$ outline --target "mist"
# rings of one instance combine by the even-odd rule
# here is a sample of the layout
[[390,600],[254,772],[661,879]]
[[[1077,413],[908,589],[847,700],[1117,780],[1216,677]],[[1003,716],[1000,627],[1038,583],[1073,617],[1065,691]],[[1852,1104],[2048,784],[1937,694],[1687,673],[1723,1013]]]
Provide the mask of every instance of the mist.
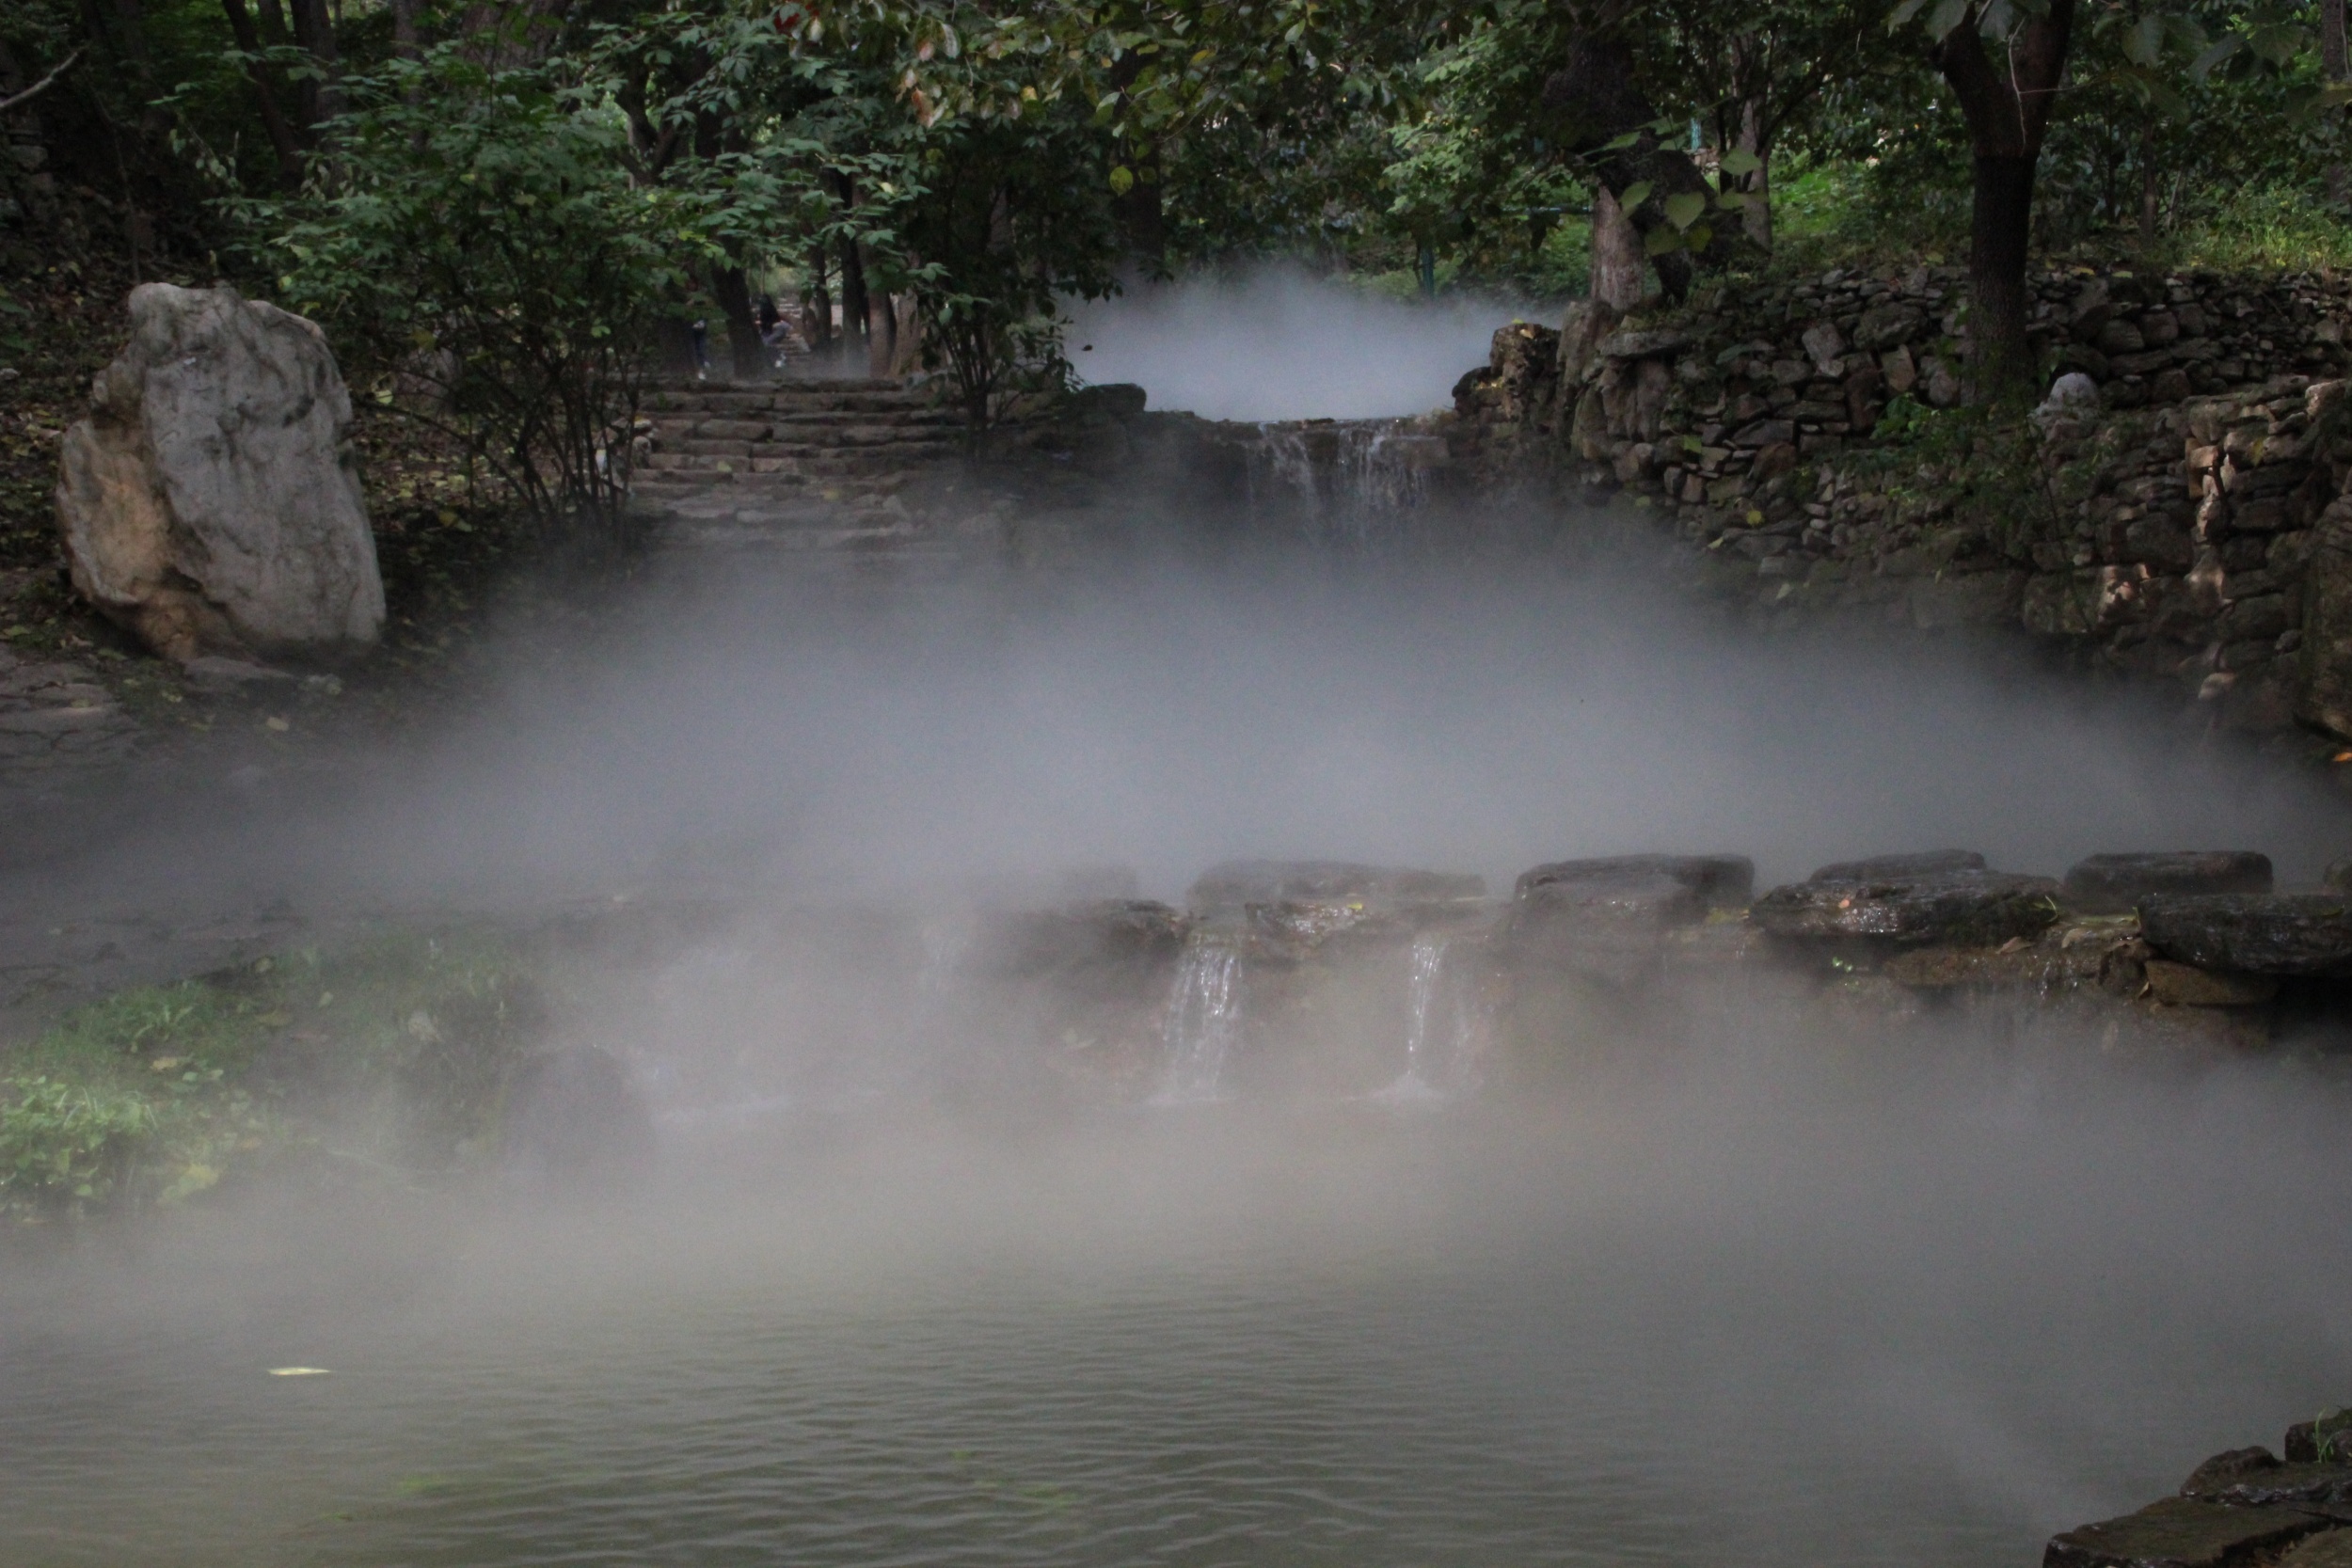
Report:
[[1406,303],[1288,268],[1267,267],[1238,276],[1132,285],[1109,300],[1073,303],[1067,333],[1069,355],[1089,384],[1143,384],[1154,408],[1188,411],[1208,419],[1259,421],[1308,418],[1360,419],[1409,417],[1449,404],[1453,386],[1464,371],[1486,360],[1493,332],[1530,310],[1525,303],[1470,295]]
[[1753,855],[1762,887],[1839,856],[1959,845],[2031,872],[2106,849],[2251,847],[2303,880],[2344,847],[2333,794],[2181,721],[1991,647],[1846,629],[1836,641],[1759,637],[1679,597],[1647,559],[1377,561],[1152,548],[1040,571],[911,579],[677,563],[594,617],[516,618],[485,654],[473,715],[320,776],[199,788],[111,842],[11,872],[18,918],[276,899],[302,914],[697,898],[722,912],[654,947],[578,956],[555,1037],[626,1061],[657,1107],[659,1169],[621,1192],[271,1188],[0,1272],[0,1551],[106,1563],[642,1560],[1002,1562],[1250,1561],[1340,1551],[1351,1561],[1779,1563],[2025,1561],[2049,1532],[2145,1501],[2211,1450],[2261,1441],[2352,1382],[2352,1255],[2308,1201],[2345,1179],[2340,1098],[2310,1060],[2133,1061],[1969,1013],[1902,1034],[1827,1025],[1769,991],[1715,996],[1653,1024],[1600,1014],[1552,1085],[1409,1115],[1354,1099],[1076,1108],[1036,1093],[1009,1023],[919,979],[898,936],[1060,872],[1132,867],[1141,893],[1175,900],[1206,865],[1240,856],[1332,857],[1482,874],[1494,892],[1538,861],[1648,850]]

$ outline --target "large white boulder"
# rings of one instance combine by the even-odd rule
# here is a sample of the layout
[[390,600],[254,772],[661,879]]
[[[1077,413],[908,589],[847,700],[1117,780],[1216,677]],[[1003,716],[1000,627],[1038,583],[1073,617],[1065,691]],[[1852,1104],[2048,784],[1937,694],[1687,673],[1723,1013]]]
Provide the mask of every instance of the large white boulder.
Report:
[[350,438],[351,401],[322,331],[311,322],[223,288],[199,291],[151,282],[131,293],[131,343],[93,382],[90,417],[72,425],[63,439],[56,506],[74,584],[85,596],[163,655],[185,661],[208,652],[329,653],[375,641],[385,616],[384,594]]

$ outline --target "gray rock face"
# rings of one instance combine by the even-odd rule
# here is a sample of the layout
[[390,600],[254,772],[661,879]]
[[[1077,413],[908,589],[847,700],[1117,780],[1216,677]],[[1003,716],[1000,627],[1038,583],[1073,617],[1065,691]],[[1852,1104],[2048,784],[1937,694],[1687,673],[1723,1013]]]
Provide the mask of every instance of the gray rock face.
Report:
[[2262,894],[2271,892],[2274,869],[2266,856],[2253,851],[2196,851],[2092,855],[2072,866],[2063,879],[2069,903],[2076,908],[2095,912],[2122,912],[2145,896],[2162,894]]
[[383,592],[350,438],[351,402],[323,336],[312,323],[224,289],[202,291],[149,283],[132,292],[132,341],[93,383],[90,417],[69,429],[61,449],[56,508],[76,589],[162,655],[184,660],[205,653],[330,651],[373,642],[385,618]]
[[1760,928],[1777,938],[1816,941],[1866,939],[1905,945],[1934,942],[1963,946],[1995,946],[2014,939],[2030,939],[2058,919],[2058,885],[2051,879],[1977,870],[1954,870],[1939,873],[1813,880],[1773,889],[1753,904],[1749,919]]
[[2144,940],[2164,957],[2208,969],[2276,976],[2352,979],[2352,895],[2325,893],[2272,895],[2158,895],[2142,899],[2138,906]]
[[525,1067],[509,1093],[502,1148],[509,1173],[529,1185],[553,1191],[600,1187],[646,1173],[656,1154],[652,1118],[619,1060],[599,1049],[580,1047],[541,1055]]
[[1823,865],[1813,872],[1810,881],[1846,881],[1930,877],[1956,872],[1986,870],[1988,863],[1980,853],[1954,848],[1914,853],[1879,856]]
[[1666,932],[1705,921],[1709,906],[1704,876],[1692,863],[1673,857],[1626,857],[1618,860],[1566,863],[1539,868],[1521,877],[1513,907],[1502,929],[1503,957],[1515,966],[1575,974],[1620,988],[1652,977],[1661,961]]
[[1679,884],[1696,893],[1706,907],[1732,907],[1747,904],[1754,886],[1754,863],[1748,858],[1736,856],[1691,856],[1636,855],[1549,863],[1531,869],[1518,877],[1514,893],[1520,901],[1556,888],[1564,891],[1663,880]]

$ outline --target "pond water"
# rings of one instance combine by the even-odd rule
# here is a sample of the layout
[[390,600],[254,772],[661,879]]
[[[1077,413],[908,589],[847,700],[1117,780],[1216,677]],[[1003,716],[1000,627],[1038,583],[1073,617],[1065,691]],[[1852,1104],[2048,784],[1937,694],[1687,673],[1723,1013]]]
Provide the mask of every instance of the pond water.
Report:
[[1987,1051],[1855,1056],[1744,1040],[1597,1076],[1546,1105],[1265,1107],[1230,1101],[1046,1122],[903,1106],[772,1126],[719,1152],[672,1141],[669,1179],[625,1200],[535,1208],[434,1196],[246,1200],[139,1229],[0,1254],[0,1561],[12,1565],[542,1564],[2028,1564],[2053,1530],[2147,1501],[2212,1450],[2260,1440],[2352,1389],[2352,1247],[2329,1211],[2344,1176],[2340,1105],[2282,1067],[2175,1077]]

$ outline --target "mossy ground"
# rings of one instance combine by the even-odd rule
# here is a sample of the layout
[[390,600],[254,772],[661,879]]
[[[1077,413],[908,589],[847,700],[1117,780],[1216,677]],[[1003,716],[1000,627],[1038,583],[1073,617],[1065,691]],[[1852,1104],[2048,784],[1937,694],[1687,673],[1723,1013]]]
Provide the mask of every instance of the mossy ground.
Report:
[[409,1180],[460,1178],[493,1160],[505,1092],[546,1032],[546,1006],[535,965],[522,944],[492,933],[390,933],[339,953],[302,950],[174,985],[135,988],[69,1014],[40,1036],[0,1053],[0,1217],[34,1221],[174,1205],[217,1185],[277,1166],[360,1167]]

